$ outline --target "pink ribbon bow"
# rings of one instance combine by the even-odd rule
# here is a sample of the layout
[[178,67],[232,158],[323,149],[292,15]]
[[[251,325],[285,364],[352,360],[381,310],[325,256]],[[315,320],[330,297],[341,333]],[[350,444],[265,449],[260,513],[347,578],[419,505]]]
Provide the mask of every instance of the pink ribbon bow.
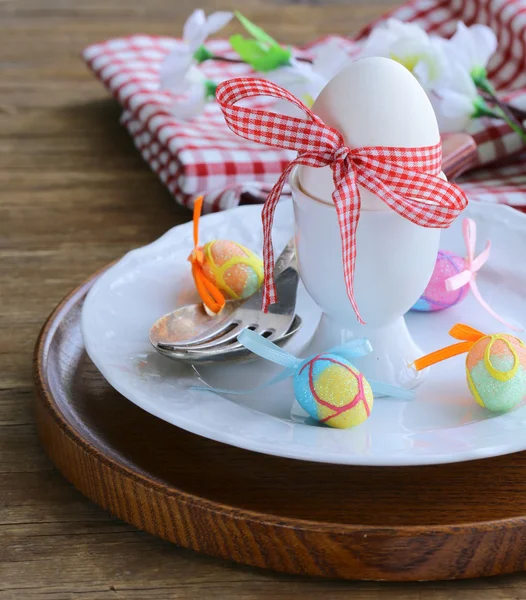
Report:
[[478,288],[476,281],[476,274],[487,261],[489,257],[491,248],[491,241],[487,241],[485,248],[482,253],[475,257],[476,237],[476,224],[472,219],[466,218],[462,224],[462,230],[467,249],[467,256],[465,260],[466,268],[462,271],[448,278],[445,282],[447,291],[454,291],[468,285],[476,299],[487,312],[500,322],[515,331],[522,331],[522,329],[514,326],[506,321],[492,309],[482,297]]
[[[286,168],[269,194],[262,211],[264,242],[263,255],[265,271],[263,305],[264,311],[277,300],[273,274],[274,258],[271,235],[275,209],[291,170],[298,164],[317,168],[331,166],[335,190],[332,195],[341,232],[344,273],[348,297],[360,323],[363,323],[354,296],[354,275],[356,255],[356,231],[360,214],[360,198],[359,185],[373,193],[401,216],[420,226],[434,228],[447,228],[467,205],[467,198],[462,190],[438,177],[441,167],[441,144],[421,148],[375,147],[348,148],[339,132],[326,124],[300,101],[287,91],[268,81],[251,78],[239,78],[225,81],[218,86],[216,96],[228,126],[237,135],[264,145],[296,150],[299,155]],[[266,96],[287,100],[301,109],[308,116],[307,120],[263,110],[235,105],[244,98]]]

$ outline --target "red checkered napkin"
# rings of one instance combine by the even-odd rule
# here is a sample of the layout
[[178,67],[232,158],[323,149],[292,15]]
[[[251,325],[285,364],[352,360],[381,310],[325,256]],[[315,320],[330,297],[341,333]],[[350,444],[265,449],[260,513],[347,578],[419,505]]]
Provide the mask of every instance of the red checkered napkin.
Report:
[[[205,194],[204,210],[209,212],[229,208],[238,204],[244,192],[263,201],[279,175],[294,157],[294,152],[264,147],[237,137],[228,129],[217,103],[209,103],[204,113],[191,121],[176,120],[170,112],[175,97],[159,89],[159,71],[162,61],[176,43],[176,39],[146,36],[133,36],[128,38],[112,40],[88,47],[83,54],[88,64],[124,108],[122,118],[144,158],[163,181],[179,203],[190,207],[196,195]],[[253,73],[247,65],[207,61],[201,66],[206,77],[216,82]],[[229,44],[224,39],[207,42],[207,46],[215,55],[229,55]],[[252,106],[264,106],[261,99]]]
[[[272,187],[295,154],[292,150],[266,148],[236,136],[229,130],[217,105],[211,103],[203,114],[188,123],[175,119],[170,112],[174,97],[159,90],[159,70],[162,61],[177,42],[171,38],[136,35],[89,46],[82,54],[92,70],[124,108],[122,118],[144,158],[173,194],[177,202],[190,207],[197,195],[205,194],[204,210],[208,212],[230,208],[247,198],[262,202]],[[400,7],[376,23],[390,16],[405,21],[415,22],[431,33],[448,37],[454,32],[458,19],[468,24],[481,23],[491,26],[499,38],[499,50],[490,62],[489,74],[492,81],[501,90],[510,91],[516,105],[526,108],[526,6],[523,0],[416,0]],[[473,122],[473,133],[478,144],[480,165],[488,165],[499,159],[498,167],[483,167],[469,173],[459,180],[471,199],[497,202],[526,207],[526,163],[518,153],[523,145],[507,125],[487,118]],[[208,78],[218,82],[252,73],[246,65],[207,61],[201,67]],[[351,55],[358,51],[360,43],[369,32],[371,25],[354,40],[336,38]],[[228,41],[217,40],[206,43],[214,54],[230,56]],[[328,42],[328,37],[309,47],[313,49]]]

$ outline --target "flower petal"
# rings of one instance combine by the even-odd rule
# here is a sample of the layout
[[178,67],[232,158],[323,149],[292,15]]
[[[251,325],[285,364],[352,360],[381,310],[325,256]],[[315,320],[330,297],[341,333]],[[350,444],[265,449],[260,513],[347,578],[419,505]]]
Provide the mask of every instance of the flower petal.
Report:
[[384,25],[374,29],[365,43],[360,56],[383,56],[393,59],[403,65],[415,75],[427,90],[440,79],[447,64],[441,41],[428,35],[421,27],[413,23],[404,23],[395,19],[389,19]]
[[206,29],[207,37],[215,33],[220,30],[224,27],[230,22],[233,17],[233,13],[228,11],[216,11],[208,16],[206,20]]
[[474,43],[469,30],[463,22],[458,22],[456,31],[450,40],[446,41],[444,45],[444,49],[448,55],[450,62],[461,66],[469,72],[475,66],[476,60]]
[[498,44],[496,35],[492,29],[484,25],[472,25],[469,30],[472,36],[476,61],[475,67],[483,67],[485,68],[491,57],[495,52]]
[[184,87],[184,80],[188,71],[192,64],[192,56],[186,44],[180,44],[170,52],[161,64],[160,73],[160,85],[161,89],[169,90],[175,92],[181,91]]
[[317,97],[328,81],[328,78],[316,72],[311,64],[292,59],[290,65],[282,67],[268,73],[268,79],[286,89],[304,103],[311,104]]
[[453,90],[441,90],[438,92],[442,97],[441,104],[441,108],[444,115],[449,118],[456,118],[460,117],[469,118],[474,113],[475,109],[472,98]]
[[360,55],[363,57],[380,56],[387,57],[389,54],[389,49],[392,43],[397,39],[397,35],[392,30],[389,26],[390,19],[388,22],[373,29],[366,40],[362,48]]
[[450,84],[448,87],[474,100],[478,96],[478,92],[469,71],[465,70],[460,64],[453,64],[451,67],[451,79]]
[[322,44],[315,53],[312,66],[314,71],[328,80],[333,77],[349,64],[352,60],[347,51],[342,46],[338,40],[333,39],[325,44]]
[[465,95],[456,91],[449,89],[441,89],[430,95],[430,97],[438,122],[439,128],[442,133],[464,131],[466,130],[471,120],[475,107],[472,99]]
[[201,9],[196,9],[185,22],[183,30],[183,38],[190,48],[193,53],[206,39],[206,17],[204,11]]
[[171,110],[172,114],[177,118],[183,120],[190,120],[198,116],[204,111],[206,104],[206,92],[205,87],[202,83],[191,86],[187,94],[184,98],[179,99],[172,105]]

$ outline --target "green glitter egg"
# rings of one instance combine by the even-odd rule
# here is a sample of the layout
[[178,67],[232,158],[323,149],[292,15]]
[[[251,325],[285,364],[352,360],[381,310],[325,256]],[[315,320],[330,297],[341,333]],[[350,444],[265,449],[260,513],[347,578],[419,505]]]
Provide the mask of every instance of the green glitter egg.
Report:
[[480,405],[492,411],[503,412],[512,409],[526,398],[526,347],[522,341],[515,337],[507,334],[495,334],[485,336],[475,343],[468,354],[466,361],[467,382],[472,395]]

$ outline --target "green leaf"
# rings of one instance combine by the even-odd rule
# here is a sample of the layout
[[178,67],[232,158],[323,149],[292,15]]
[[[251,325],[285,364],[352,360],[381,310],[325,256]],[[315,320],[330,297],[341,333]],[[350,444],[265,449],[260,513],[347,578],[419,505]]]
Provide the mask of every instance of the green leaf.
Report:
[[232,35],[229,40],[233,50],[238,53],[241,59],[247,63],[253,66],[253,61],[261,57],[264,51],[256,40],[248,40],[239,34]]
[[262,29],[258,26],[253,23],[239,12],[235,10],[235,15],[248,32],[257,40],[261,42],[270,46],[274,45],[279,46],[279,44]]
[[199,65],[200,64],[213,57],[213,53],[208,50],[204,45],[200,45],[194,53],[193,57],[196,61]]
[[216,92],[216,90],[218,86],[218,84],[211,80],[207,80],[204,82],[205,88],[205,95],[207,100],[215,98]]
[[256,40],[247,39],[239,34],[230,37],[230,43],[234,51],[237,52],[241,59],[252,66],[255,71],[264,72],[271,71],[285,65],[289,64],[291,56],[291,52],[278,45],[268,46]]
[[268,72],[283,66],[290,64],[291,52],[279,46],[272,46],[261,61],[259,61],[259,65],[255,66],[255,70],[263,72]]

